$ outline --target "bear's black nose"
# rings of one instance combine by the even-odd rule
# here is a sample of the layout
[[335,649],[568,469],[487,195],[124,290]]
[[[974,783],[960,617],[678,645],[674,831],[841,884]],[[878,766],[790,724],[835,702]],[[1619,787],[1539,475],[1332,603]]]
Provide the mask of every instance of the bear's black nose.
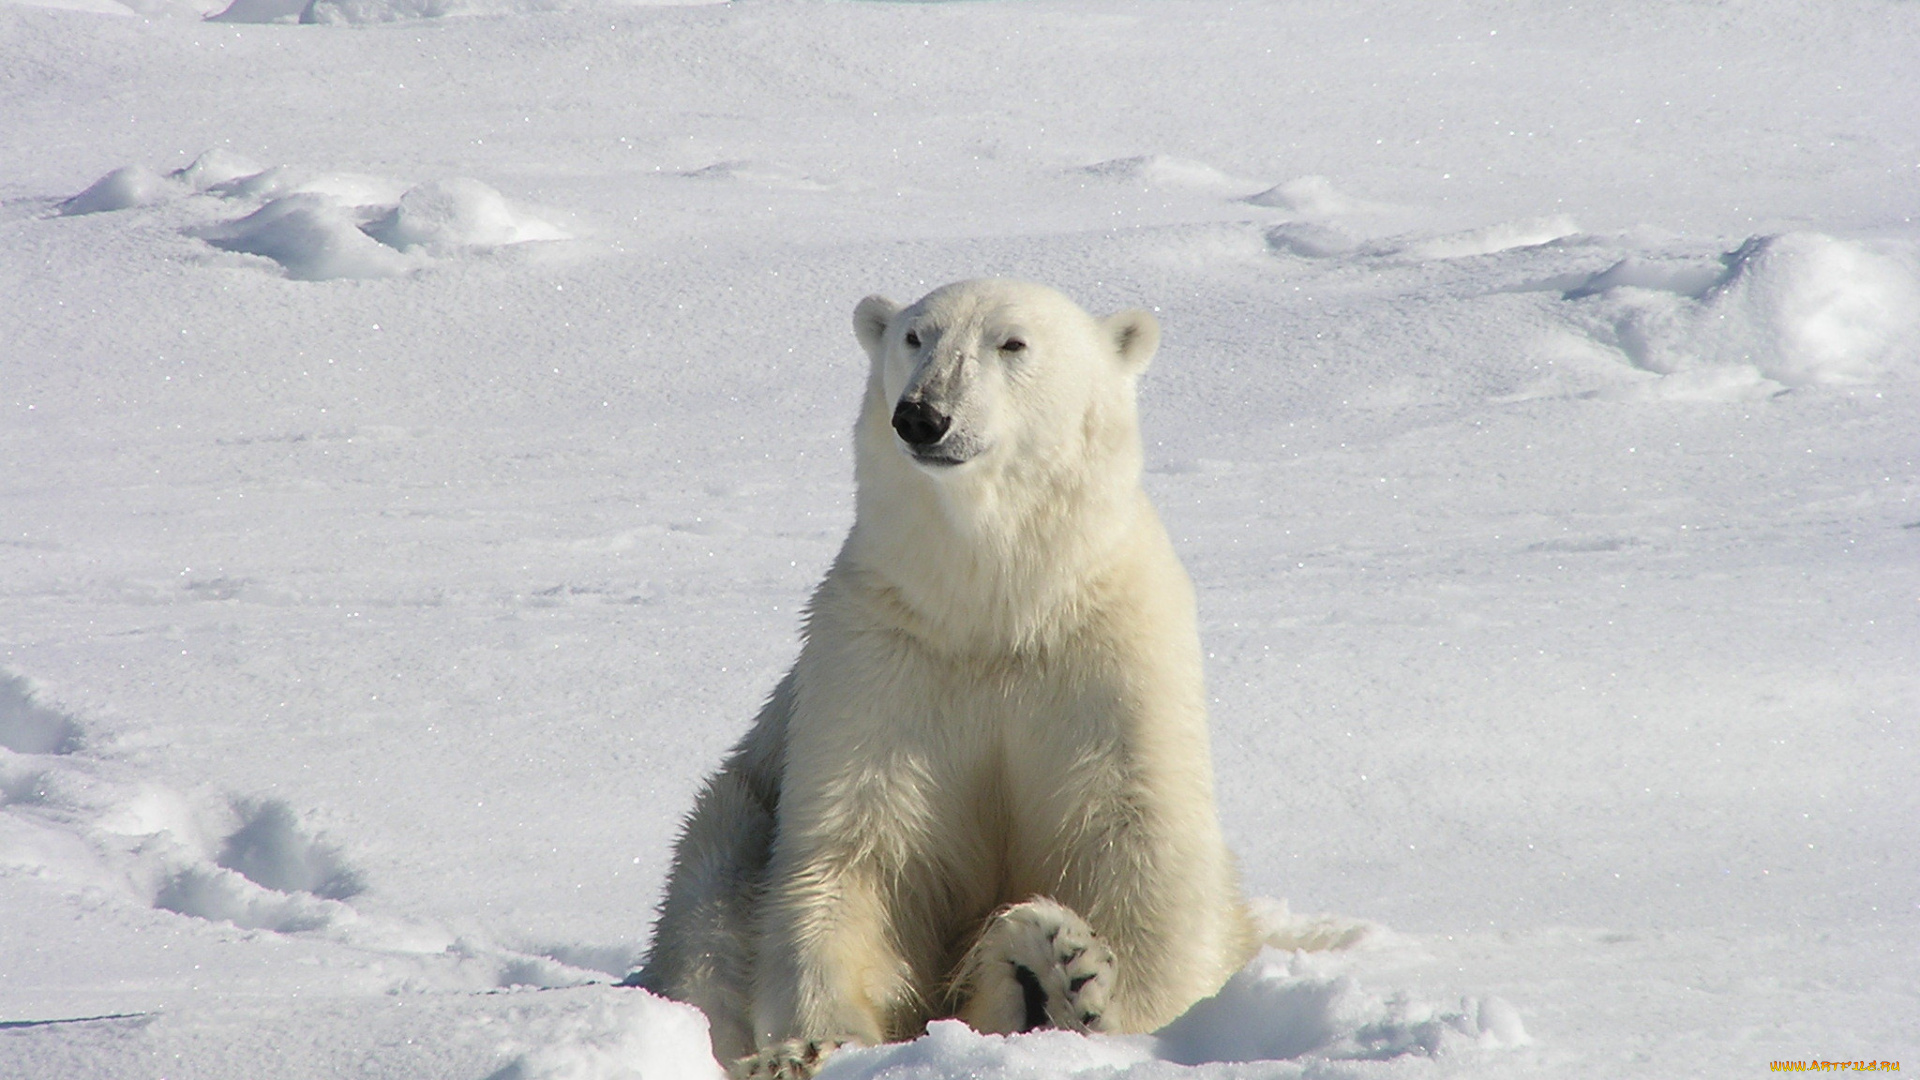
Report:
[[892,416],[892,426],[903,441],[916,448],[930,446],[940,441],[949,430],[951,419],[923,401],[902,400],[898,405]]

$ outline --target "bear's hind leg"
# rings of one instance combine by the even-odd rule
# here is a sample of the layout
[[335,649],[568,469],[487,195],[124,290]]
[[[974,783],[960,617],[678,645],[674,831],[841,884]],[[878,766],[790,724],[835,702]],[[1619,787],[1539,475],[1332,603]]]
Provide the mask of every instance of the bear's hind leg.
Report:
[[754,962],[754,911],[760,893],[773,826],[772,819],[734,770],[726,770],[712,779],[698,801],[678,846],[648,957],[621,985],[634,986],[699,1007],[708,1017],[710,1038],[717,1058],[724,1063],[749,1052],[755,1047],[750,1024],[750,991]]
[[982,1033],[1005,1034],[1049,1027],[1088,1032],[1105,1031],[1104,1017],[1115,976],[1115,956],[1079,914],[1056,901],[1039,897],[998,910],[961,963],[955,986],[959,1018]]

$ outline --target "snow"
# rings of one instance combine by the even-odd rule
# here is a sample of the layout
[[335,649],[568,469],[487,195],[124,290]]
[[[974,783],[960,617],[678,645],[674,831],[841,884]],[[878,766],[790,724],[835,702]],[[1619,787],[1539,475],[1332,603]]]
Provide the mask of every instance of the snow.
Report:
[[0,1075],[36,1077],[712,1077],[699,1014],[613,985],[643,948],[678,816],[793,656],[799,609],[851,521],[849,429],[865,366],[846,324],[856,300],[988,273],[1045,280],[1097,310],[1151,306],[1166,340],[1141,389],[1150,487],[1200,593],[1222,816],[1270,946],[1216,998],[1153,1037],[981,1036],[939,1023],[920,1041],[844,1053],[827,1077],[1747,1077],[1776,1060],[1914,1060],[1920,1000],[1920,750],[1920,234],[1912,218],[1920,168],[1920,8],[1887,0],[1398,5],[1074,2],[913,4],[772,0],[713,5],[414,0],[79,0],[0,13]]
[[217,148],[202,154],[191,164],[164,176],[140,164],[119,167],[60,205],[62,215],[88,214],[152,206],[194,194],[221,200],[199,210],[203,214],[223,203],[237,206],[245,215],[186,230],[187,234],[225,251],[260,256],[277,263],[288,277],[308,281],[397,276],[431,265],[431,257],[534,241],[572,239],[564,229],[512,206],[498,191],[475,179],[455,178],[409,186],[383,178],[349,174],[312,174],[280,165],[267,170]]
[[1717,374],[1739,373],[1743,385],[1770,395],[1786,388],[1825,383],[1871,383],[1895,367],[1911,365],[1920,317],[1920,291],[1909,254],[1878,252],[1873,246],[1809,232],[1754,236],[1718,260],[1724,267],[1652,264],[1629,257],[1568,291],[1568,299],[1603,296],[1602,318],[1612,321],[1617,345],[1638,367],[1673,378],[1718,369]]

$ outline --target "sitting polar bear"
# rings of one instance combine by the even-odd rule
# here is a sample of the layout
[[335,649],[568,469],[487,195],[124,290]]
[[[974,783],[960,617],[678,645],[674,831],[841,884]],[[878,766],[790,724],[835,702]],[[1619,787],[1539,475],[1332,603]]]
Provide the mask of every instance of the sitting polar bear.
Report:
[[907,308],[875,295],[858,304],[853,325],[872,362],[856,434],[857,519],[811,603],[800,657],[697,802],[679,841],[649,956],[628,982],[704,1009],[717,1057],[738,1077],[808,1077],[834,1047],[914,1037],[934,1018],[957,1017],[988,1034],[1052,1027],[1099,1032],[1151,1032],[1216,990],[1252,954],[1256,939],[1216,817],[1193,591],[1142,485],[1134,383],[1158,347],[1158,323],[1142,310],[1095,319],[1052,289],[999,279],[948,284]]

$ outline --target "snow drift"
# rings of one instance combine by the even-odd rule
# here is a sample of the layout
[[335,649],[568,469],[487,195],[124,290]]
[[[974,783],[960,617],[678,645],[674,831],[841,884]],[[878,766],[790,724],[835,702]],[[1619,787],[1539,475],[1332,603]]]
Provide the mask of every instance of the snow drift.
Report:
[[1920,369],[1920,284],[1908,260],[1869,245],[1812,233],[1754,236],[1713,265],[1694,262],[1654,262],[1630,256],[1569,289],[1567,298],[1593,308],[1604,340],[1616,345],[1636,367],[1667,377],[1665,392],[1771,392],[1823,384],[1859,384],[1890,376],[1909,376]]

